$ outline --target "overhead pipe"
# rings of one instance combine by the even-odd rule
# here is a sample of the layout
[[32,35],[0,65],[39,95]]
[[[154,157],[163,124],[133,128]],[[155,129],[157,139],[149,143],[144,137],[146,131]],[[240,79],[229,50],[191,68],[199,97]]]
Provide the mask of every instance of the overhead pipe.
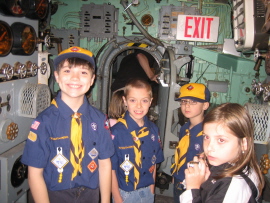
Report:
[[126,0],[121,0],[121,3],[124,8],[124,9],[127,13],[133,22],[136,26],[147,39],[152,42],[160,46],[164,46],[162,42],[158,39],[151,36],[142,26],[135,17],[130,9],[127,4],[128,1]]

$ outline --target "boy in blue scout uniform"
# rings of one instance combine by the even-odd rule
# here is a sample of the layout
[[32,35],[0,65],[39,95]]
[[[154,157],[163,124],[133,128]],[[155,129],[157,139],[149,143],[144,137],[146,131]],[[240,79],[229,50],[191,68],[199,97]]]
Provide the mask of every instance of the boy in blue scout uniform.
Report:
[[210,100],[210,93],[208,89],[205,85],[197,83],[190,83],[185,85],[180,88],[180,94],[176,101],[180,101],[181,109],[184,116],[190,120],[182,126],[180,130],[179,137],[179,142],[176,148],[174,158],[174,162],[171,167],[171,172],[173,177],[174,183],[174,202],[179,203],[179,197],[184,191],[183,181],[185,178],[185,174],[184,172],[187,167],[187,163],[193,160],[193,157],[203,152],[203,148],[202,123],[204,116],[204,112],[208,109]]
[[156,164],[162,162],[164,158],[160,140],[158,127],[147,118],[146,114],[147,114],[152,101],[152,91],[149,83],[140,79],[134,79],[129,81],[125,87],[123,99],[127,110],[125,113],[111,129],[113,141],[115,146],[115,153],[112,159],[112,166],[113,170],[112,175],[112,188],[113,200],[115,203],[124,201],[130,203],[145,202],[146,203],[154,202],[154,193],[156,169]]
[[79,47],[71,47],[61,52],[54,60],[55,70],[54,74],[61,90],[48,108],[39,114],[37,118],[33,121],[21,161],[28,166],[28,177],[30,189],[36,203],[40,202],[45,203],[58,203],[63,202],[67,203],[82,202],[99,202],[99,189],[101,196],[101,202],[110,203],[111,185],[111,163],[110,158],[114,152],[114,147],[111,138],[107,118],[102,112],[90,105],[85,95],[94,82],[95,74],[95,65],[93,53]]

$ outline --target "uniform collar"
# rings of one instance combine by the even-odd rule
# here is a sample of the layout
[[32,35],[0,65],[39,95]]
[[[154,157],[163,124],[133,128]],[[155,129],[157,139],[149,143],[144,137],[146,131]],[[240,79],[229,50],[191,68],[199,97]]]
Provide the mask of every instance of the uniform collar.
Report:
[[[69,118],[74,112],[61,98],[61,90],[57,95],[55,99],[59,110],[61,114],[64,118]],[[81,106],[78,110],[78,113],[80,113],[88,119],[90,114],[88,113],[89,111],[89,104],[87,99],[85,95],[84,97],[84,100],[82,105]]]
[[[192,131],[194,130],[195,131],[199,130],[202,131],[202,122],[201,122],[196,125],[191,129],[189,130]],[[188,121],[188,125],[189,127],[191,123],[189,122],[191,121]]]
[[144,121],[144,125],[142,127],[138,126],[138,125],[130,116],[129,112],[127,110],[124,117],[124,119],[127,121],[128,129],[132,131],[133,130],[138,130],[142,128],[143,127],[149,127],[149,122],[150,122],[148,118],[145,116],[143,117]]

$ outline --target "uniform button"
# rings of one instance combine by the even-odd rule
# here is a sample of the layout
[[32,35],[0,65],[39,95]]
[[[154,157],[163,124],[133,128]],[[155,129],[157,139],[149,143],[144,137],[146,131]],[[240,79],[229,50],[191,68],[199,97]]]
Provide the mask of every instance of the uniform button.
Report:
[[144,141],[143,141],[140,143],[144,144]]
[[142,158],[145,159],[145,157]]
[[154,152],[156,151],[155,149]]
[[147,174],[145,173],[147,172],[143,172],[143,175]]
[[95,147],[96,143],[96,142],[94,142],[93,144]]

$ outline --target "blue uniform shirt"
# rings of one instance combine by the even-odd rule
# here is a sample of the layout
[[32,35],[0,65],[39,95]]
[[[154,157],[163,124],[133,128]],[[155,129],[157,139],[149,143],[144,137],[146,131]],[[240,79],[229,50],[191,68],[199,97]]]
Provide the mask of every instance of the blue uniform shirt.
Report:
[[140,128],[137,123],[132,119],[127,111],[125,114],[124,118],[126,121],[128,128],[128,130],[123,123],[119,122],[112,127],[111,129],[113,140],[115,147],[115,153],[112,159],[112,169],[116,171],[116,175],[118,180],[119,188],[125,191],[134,191],[134,167],[129,171],[128,180],[129,182],[126,183],[126,177],[125,172],[120,166],[125,160],[126,155],[130,156],[129,157],[129,161],[133,164],[135,163],[135,157],[133,145],[134,145],[132,135],[129,133],[134,130],[135,130],[137,134],[139,130],[143,128],[143,127],[148,127],[149,133],[146,137],[139,138],[141,142],[142,160],[142,168],[140,168],[140,180],[137,189],[148,186],[154,184],[153,175],[153,166],[157,163],[164,161],[164,157],[160,141],[158,127],[153,123],[145,116],[144,119],[144,126]]
[[[93,189],[97,188],[99,184],[98,159],[106,159],[111,157],[114,152],[114,147],[111,138],[107,118],[104,114],[97,109],[91,106],[85,96],[84,102],[77,112],[82,114],[81,118],[82,124],[82,137],[84,144],[85,152],[82,163],[82,174],[75,177],[73,181],[71,181],[71,175],[73,171],[73,167],[70,162],[70,142],[71,116],[74,113],[70,107],[61,100],[60,94],[55,98],[58,108],[53,104],[39,114],[37,118],[33,121],[21,161],[23,163],[29,166],[44,169],[43,175],[48,189],[52,191],[68,189],[83,186]],[[62,169],[62,182],[58,183],[60,172]],[[60,153],[63,154],[55,157]]]
[[[199,123],[190,130],[190,143],[187,152],[186,157],[186,161],[179,171],[176,171],[173,175],[173,177],[182,182],[185,178],[185,174],[184,171],[187,167],[187,163],[193,160],[194,156],[195,156],[203,152],[203,137],[202,135],[197,137],[197,136],[202,130],[202,123]],[[186,133],[186,129],[189,129],[190,123],[190,121],[189,121],[183,125],[180,130],[179,137],[179,141]]]

